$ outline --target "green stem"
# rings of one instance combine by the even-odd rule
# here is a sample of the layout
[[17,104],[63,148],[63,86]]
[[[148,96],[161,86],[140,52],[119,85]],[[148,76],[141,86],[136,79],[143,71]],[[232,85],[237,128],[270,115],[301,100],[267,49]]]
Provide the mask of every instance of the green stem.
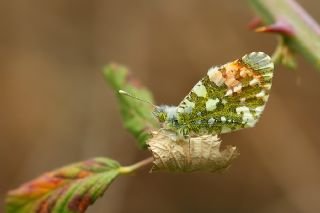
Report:
[[287,45],[289,37],[281,36],[279,40],[278,44],[272,56],[272,59],[275,64],[282,64],[290,68],[294,69],[297,67],[295,59],[295,54],[293,50]]
[[120,167],[119,170],[120,174],[128,174],[132,173],[137,170],[143,167],[152,163],[154,159],[152,158],[154,157],[150,157],[146,159],[145,159],[134,164],[129,166]]
[[282,51],[283,45],[282,47],[283,43],[282,45],[282,38],[278,43],[276,48],[272,55],[272,57],[271,57],[273,62],[275,63],[273,64],[277,64],[281,63]]
[[292,0],[249,0],[253,8],[265,24],[270,26],[270,25],[281,22],[286,23],[288,28],[292,29],[292,35],[286,37],[287,41],[286,45],[295,52],[299,52],[306,58],[316,67],[320,70],[320,27],[316,22],[296,1]]

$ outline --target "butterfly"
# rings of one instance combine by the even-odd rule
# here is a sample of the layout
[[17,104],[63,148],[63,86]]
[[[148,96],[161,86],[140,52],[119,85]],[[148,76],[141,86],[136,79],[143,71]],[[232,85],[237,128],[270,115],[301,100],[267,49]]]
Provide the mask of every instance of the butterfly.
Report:
[[[175,132],[179,135],[187,136],[225,133],[249,127],[253,127],[259,119],[264,109],[268,99],[272,83],[274,65],[270,56],[262,52],[253,52],[238,59],[223,65],[210,68],[207,73],[191,90],[178,106],[168,106],[166,105],[154,106],[153,116],[162,124],[164,129]],[[142,100],[123,91],[120,92],[140,100]]]

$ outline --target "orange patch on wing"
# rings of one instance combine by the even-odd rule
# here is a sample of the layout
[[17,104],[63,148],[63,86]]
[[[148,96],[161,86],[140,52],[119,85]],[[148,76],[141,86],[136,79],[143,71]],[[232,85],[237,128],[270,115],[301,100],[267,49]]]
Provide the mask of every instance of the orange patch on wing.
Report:
[[243,79],[248,78],[257,79],[258,82],[261,83],[262,76],[261,74],[256,72],[246,65],[242,63],[238,60],[235,61],[230,63],[229,63],[224,66],[225,70],[222,71],[222,76],[225,78],[225,82],[224,82],[227,87],[232,89],[233,88],[239,85]]
[[236,91],[234,92],[240,92],[241,90],[241,83],[245,79],[249,79],[250,80],[256,79],[256,81],[252,83],[253,84],[249,86],[253,86],[256,84],[261,84],[262,82],[262,74],[257,72],[245,64],[240,60],[236,60],[234,61],[229,63],[210,73],[208,72],[209,79],[213,82],[218,86],[226,85],[229,89],[234,89],[235,87]]
[[233,77],[227,77],[225,81],[225,84],[229,87],[227,88],[232,88],[239,84],[239,81],[237,80]]
[[239,78],[240,80],[240,72],[241,66],[240,68],[239,64],[237,59],[236,61],[226,64],[224,68],[225,68],[223,75],[225,78],[226,79],[224,83],[228,88],[232,88],[236,86],[240,83]]

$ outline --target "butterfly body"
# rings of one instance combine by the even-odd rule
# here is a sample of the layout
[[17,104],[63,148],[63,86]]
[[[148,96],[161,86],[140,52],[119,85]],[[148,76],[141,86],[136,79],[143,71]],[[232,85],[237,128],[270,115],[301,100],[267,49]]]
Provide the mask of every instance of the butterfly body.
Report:
[[186,136],[189,135],[219,134],[254,126],[258,120],[263,111],[269,95],[274,66],[269,56],[261,52],[253,52],[242,57],[242,58],[218,67],[210,68],[206,76],[200,80],[178,106],[168,106],[164,105],[155,107],[154,115],[165,128],[176,132],[180,135]]

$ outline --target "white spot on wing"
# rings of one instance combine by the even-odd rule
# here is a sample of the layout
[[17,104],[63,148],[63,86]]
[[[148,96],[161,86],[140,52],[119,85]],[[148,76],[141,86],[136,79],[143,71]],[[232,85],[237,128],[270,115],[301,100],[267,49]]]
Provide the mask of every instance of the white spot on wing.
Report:
[[268,77],[272,78],[273,76],[273,72],[267,72],[263,74],[264,77]]
[[221,120],[223,123],[226,122],[226,118],[223,116],[222,115]]
[[195,103],[190,101],[187,99],[185,99],[181,105],[182,106],[178,107],[177,111],[179,112],[177,113],[191,113],[194,107],[195,107]]
[[203,85],[201,81],[199,82],[193,87],[192,91],[199,97],[206,97],[207,93],[206,87]]
[[251,113],[249,108],[245,106],[241,106],[241,107],[236,108],[236,111],[238,115],[242,114],[242,122],[243,124],[247,123],[246,124],[251,127],[255,125],[256,121],[257,120],[253,117],[252,113]]
[[250,87],[251,86],[255,86],[253,85],[259,84],[259,80],[256,78],[255,78],[249,82]]
[[262,100],[265,102],[267,102],[269,97],[269,95],[266,95],[262,97]]
[[255,108],[256,115],[259,116],[261,115],[265,107],[266,106],[259,106]]
[[227,100],[223,99],[222,101],[222,105],[223,103],[225,105],[227,102]]
[[218,102],[219,104],[219,99],[217,98],[215,99],[209,99],[206,103],[206,110],[208,111],[212,111],[216,109]]
[[257,98],[262,97],[266,95],[265,90],[261,90],[257,95],[256,93],[256,97],[259,97]]
[[242,84],[240,83],[232,89],[234,90],[232,91],[236,92],[240,92],[242,88]]
[[271,88],[271,84],[267,83],[269,84],[266,84],[262,87],[268,90],[272,89]]
[[215,68],[210,68],[207,74],[210,80],[210,81],[214,82],[218,87],[219,85],[219,87],[223,85],[226,79],[222,76],[222,73],[220,72],[218,67],[213,67]]
[[218,67],[211,67],[208,71],[207,73],[208,77],[212,76],[214,73],[218,71]]
[[232,89],[229,89],[229,91],[228,89],[225,95],[225,96],[229,96],[233,94],[233,93]]
[[208,121],[208,124],[211,126],[214,124],[215,120],[214,118],[210,118]]

